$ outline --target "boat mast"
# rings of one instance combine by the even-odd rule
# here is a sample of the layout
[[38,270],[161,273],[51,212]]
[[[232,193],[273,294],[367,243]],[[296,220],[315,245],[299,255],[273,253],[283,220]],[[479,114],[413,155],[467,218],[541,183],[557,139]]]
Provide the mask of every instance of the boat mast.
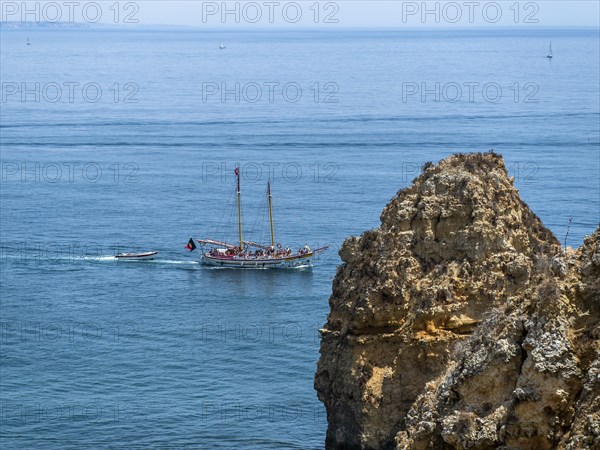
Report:
[[274,249],[275,244],[274,233],[273,215],[272,210],[272,197],[270,187],[270,180],[268,180],[267,187],[267,192],[269,204],[269,216],[270,220],[271,238],[271,247]]
[[240,176],[239,167],[236,167],[234,172],[236,176],[237,182],[237,196],[238,218],[238,229],[240,246],[240,250],[242,250],[243,241],[242,236],[242,227],[241,204],[241,199],[240,180]]

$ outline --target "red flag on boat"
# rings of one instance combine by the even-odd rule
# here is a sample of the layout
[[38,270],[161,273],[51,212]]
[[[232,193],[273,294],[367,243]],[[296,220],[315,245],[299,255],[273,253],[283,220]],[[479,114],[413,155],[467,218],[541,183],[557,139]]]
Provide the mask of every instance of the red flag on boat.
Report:
[[193,238],[190,238],[189,242],[187,244],[184,248],[188,249],[190,252],[197,248],[193,240]]

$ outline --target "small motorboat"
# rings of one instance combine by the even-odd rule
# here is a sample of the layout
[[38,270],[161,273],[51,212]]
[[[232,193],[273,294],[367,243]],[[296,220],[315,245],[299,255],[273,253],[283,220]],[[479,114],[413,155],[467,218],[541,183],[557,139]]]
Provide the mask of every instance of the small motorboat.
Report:
[[159,252],[154,251],[154,252],[132,253],[119,253],[114,257],[118,260],[149,260],[154,258],[158,253]]

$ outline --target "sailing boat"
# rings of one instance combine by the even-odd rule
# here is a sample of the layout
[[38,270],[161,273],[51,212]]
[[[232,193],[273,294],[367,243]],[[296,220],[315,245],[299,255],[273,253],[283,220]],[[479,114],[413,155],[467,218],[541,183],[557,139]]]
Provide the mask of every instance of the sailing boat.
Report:
[[219,50],[220,48],[221,50],[226,48],[226,47],[222,41],[219,46]]
[[27,39],[27,44],[25,45],[30,46],[31,44],[30,43],[29,36]]
[[[201,246],[201,262],[206,265],[212,266],[234,268],[252,268],[256,269],[269,268],[290,268],[311,267],[314,257],[327,250],[328,246],[321,247],[313,250],[307,245],[295,252],[288,248],[284,248],[280,243],[276,243],[274,230],[272,200],[270,179],[267,183],[267,194],[269,210],[270,234],[271,240],[270,245],[264,245],[249,241],[243,241],[243,235],[241,205],[240,174],[239,166],[234,171],[236,177],[237,195],[237,225],[239,242],[234,244],[211,239],[196,239]],[[210,246],[210,251],[205,251],[205,246]],[[196,247],[192,245],[191,250]]]
[[552,44],[550,40],[549,48],[549,52],[547,56],[548,59],[552,59],[553,58],[552,49]]

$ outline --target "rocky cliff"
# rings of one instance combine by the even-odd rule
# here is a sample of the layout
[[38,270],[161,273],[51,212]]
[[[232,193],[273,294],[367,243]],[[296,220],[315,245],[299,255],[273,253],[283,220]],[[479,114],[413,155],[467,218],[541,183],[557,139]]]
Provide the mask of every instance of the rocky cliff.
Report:
[[428,164],[410,187],[399,192],[383,210],[380,227],[346,240],[339,253],[343,261],[334,280],[328,319],[322,333],[321,353],[314,385],[328,412],[327,449],[600,449],[600,228],[578,250],[564,249],[519,196],[500,155],[491,153],[453,155],[436,165]]

